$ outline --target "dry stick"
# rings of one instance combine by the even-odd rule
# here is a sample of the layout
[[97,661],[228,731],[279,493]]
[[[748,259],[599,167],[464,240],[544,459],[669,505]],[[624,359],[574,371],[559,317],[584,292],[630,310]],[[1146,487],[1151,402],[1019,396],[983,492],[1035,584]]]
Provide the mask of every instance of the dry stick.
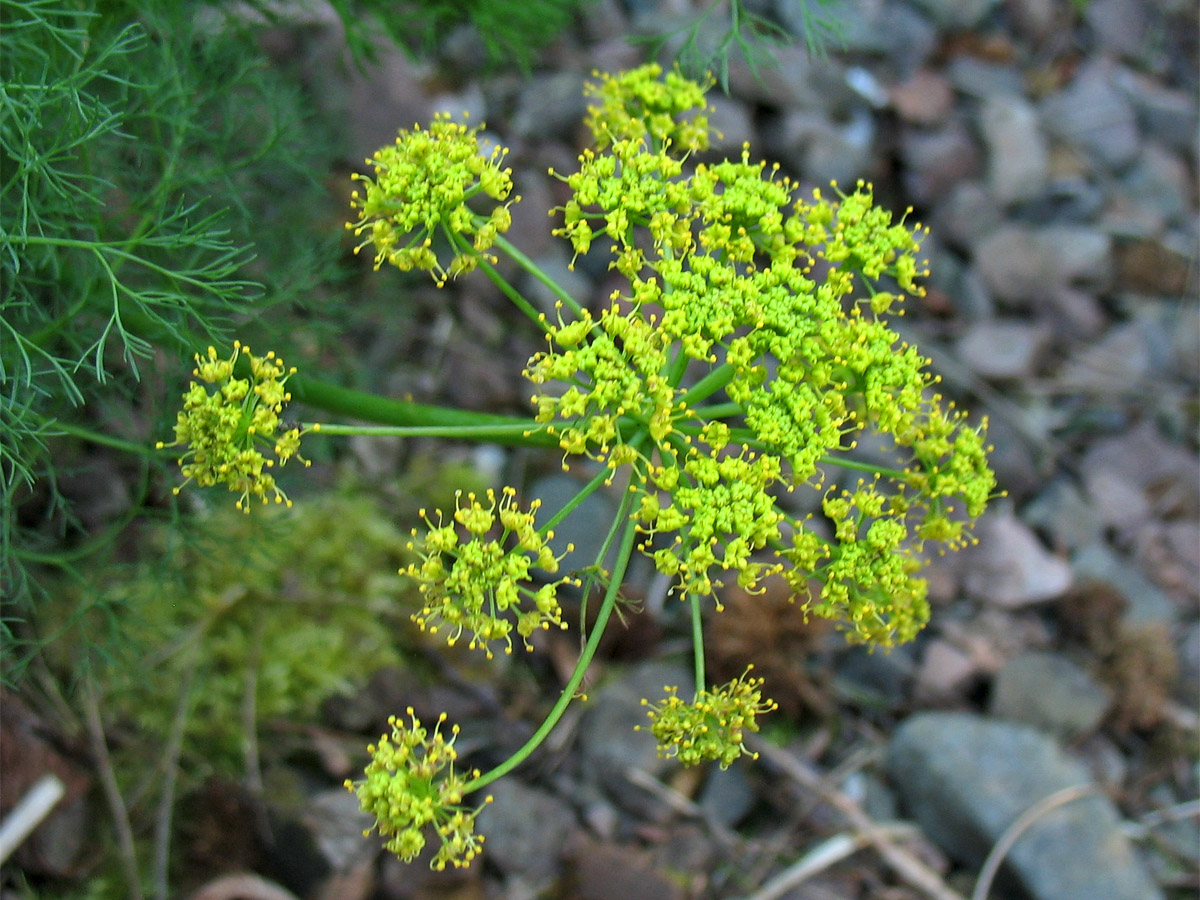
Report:
[[898,845],[847,795],[826,783],[809,765],[755,736],[750,736],[746,742],[751,749],[773,763],[797,783],[819,794],[841,812],[846,819],[877,851],[886,864],[906,883],[934,900],[965,900],[962,896],[947,886],[939,875],[908,851]]
[[[747,900],[775,900],[785,893],[870,844],[869,838],[861,832],[856,834],[840,833],[830,838],[813,848],[796,862],[767,882]],[[905,822],[892,825],[878,826],[879,832],[889,838],[904,838],[917,833],[917,829]]]
[[105,738],[102,721],[90,677],[86,675],[83,680],[82,701],[86,728],[100,779],[116,832],[119,854],[131,900],[142,900],[143,896],[141,889],[133,834],[128,812],[115,777]]
[[154,831],[154,848],[153,875],[154,893],[157,900],[167,900],[169,893],[168,883],[171,833],[178,768],[187,721],[195,672],[194,664],[188,669],[174,715],[164,762],[164,779]]
[[8,858],[51,812],[65,793],[65,785],[56,775],[48,774],[39,779],[26,793],[0,824],[0,864],[4,863]]
[[1091,784],[1079,784],[1057,791],[1034,804],[1013,822],[998,839],[986,858],[978,876],[971,900],[986,900],[987,896],[999,867],[1012,847],[1026,830],[1045,814],[1058,807],[1096,792],[1096,787]]

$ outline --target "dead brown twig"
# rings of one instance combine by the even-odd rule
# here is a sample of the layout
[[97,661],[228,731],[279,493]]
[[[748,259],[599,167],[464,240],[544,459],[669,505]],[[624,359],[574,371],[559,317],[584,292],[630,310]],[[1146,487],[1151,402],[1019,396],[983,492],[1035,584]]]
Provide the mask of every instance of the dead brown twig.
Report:
[[941,876],[892,839],[893,834],[882,828],[869,817],[854,800],[828,783],[808,764],[754,736],[747,739],[747,745],[802,787],[814,791],[839,811],[861,839],[873,847],[888,866],[906,883],[933,900],[965,900],[962,896],[946,885]]

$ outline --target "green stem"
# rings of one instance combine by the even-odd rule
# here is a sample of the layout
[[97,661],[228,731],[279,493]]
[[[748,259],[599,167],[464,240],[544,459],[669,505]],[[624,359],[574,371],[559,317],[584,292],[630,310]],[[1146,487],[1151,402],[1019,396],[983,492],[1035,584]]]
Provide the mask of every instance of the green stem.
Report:
[[[417,427],[438,429],[438,434],[444,436],[446,431],[467,427],[489,431],[494,442],[523,446],[557,446],[557,440],[543,431],[534,431],[541,426],[532,420],[518,417],[453,409],[392,399],[337,386],[295,374],[286,382],[294,400],[320,409],[334,415],[345,416],[388,426],[408,428]],[[333,434],[349,426],[323,425],[320,431]],[[480,437],[478,432],[469,436]]]
[[582,316],[584,308],[525,254],[509,241],[501,235],[497,235],[495,245],[504,251],[513,260],[532,276],[543,284],[561,301],[578,316]]
[[[71,424],[58,419],[49,419],[46,426],[48,435],[58,432],[80,438],[90,443],[109,447],[142,456],[154,456],[156,452],[146,445],[115,437],[80,426]],[[170,455],[171,451],[162,451]]]
[[904,482],[910,476],[904,471],[849,459],[841,459],[827,455],[823,455],[818,459],[819,463],[838,466],[845,469],[859,471],[886,476]]
[[697,697],[706,687],[705,661],[702,623],[702,613],[700,599],[695,593],[690,593],[689,598],[692,632],[695,681],[695,689]]
[[483,253],[478,252],[460,235],[444,228],[446,234],[452,244],[462,253],[474,256],[478,266],[500,291],[531,321],[543,332],[547,329],[545,317],[512,285],[499,273]]
[[554,528],[569,515],[593,493],[612,478],[612,471],[604,467],[583,488],[542,526],[537,530],[543,534],[550,529]]
[[741,404],[732,401],[706,406],[693,408],[693,412],[699,417],[705,420],[711,420],[727,418],[740,415],[745,411]]
[[404,426],[335,424],[323,423],[304,423],[301,427],[322,435],[352,436],[436,437],[498,443],[511,442],[519,438],[523,444],[526,438],[534,439],[534,433],[542,426],[530,420],[504,424]]
[[[574,699],[586,672],[597,650],[608,620],[615,606],[620,587],[633,549],[636,527],[633,519],[627,519],[610,581],[591,633],[573,672],[555,705],[537,730],[525,744],[506,760],[491,770],[469,781],[462,789],[465,795],[492,783],[518,766],[545,740]],[[621,513],[625,510],[623,502]]]
[[697,382],[683,394],[682,400],[691,406],[703,401],[729,383],[735,373],[734,367],[729,363],[724,363],[711,371]]

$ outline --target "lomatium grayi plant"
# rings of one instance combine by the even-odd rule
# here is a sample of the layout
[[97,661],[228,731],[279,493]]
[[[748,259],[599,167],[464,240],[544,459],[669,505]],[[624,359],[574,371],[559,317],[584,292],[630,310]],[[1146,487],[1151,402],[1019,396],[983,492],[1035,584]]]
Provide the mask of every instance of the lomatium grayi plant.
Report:
[[[525,648],[538,630],[567,628],[559,595],[584,585],[583,573],[564,571],[554,528],[596,490],[616,486],[622,499],[590,574],[605,590],[573,673],[540,727],[515,755],[486,773],[457,766],[456,727],[443,715],[430,726],[408,709],[373,746],[364,778],[349,783],[393,853],[410,861],[435,839],[434,868],[467,865],[485,840],[474,828],[481,805],[468,799],[529,757],[575,700],[617,601],[631,556],[645,553],[691,611],[696,693],[647,699],[649,727],[664,754],[690,765],[712,760],[726,767],[746,751],[744,739],[774,706],[751,669],[723,686],[706,682],[702,616],[726,582],[757,592],[768,578],[783,577],[806,614],[836,620],[850,640],[884,648],[913,638],[930,616],[921,569],[927,554],[962,547],[997,486],[987,461],[986,423],[973,424],[940,395],[926,359],[888,326],[907,296],[921,295],[920,228],[874,205],[870,185],[800,197],[794,183],[744,150],[736,161],[696,162],[710,141],[703,85],[649,65],[593,84],[587,121],[593,140],[572,174],[557,174],[572,190],[556,231],[579,255],[603,251],[628,285],[591,310],[569,295],[505,238],[516,197],[503,148],[481,149],[480,129],[442,116],[406,131],[372,157],[353,200],[352,230],[379,267],[428,271],[439,286],[470,270],[482,270],[544,336],[546,346],[525,364],[534,413],[530,418],[482,415],[310,387],[271,352],[259,356],[244,346],[200,356],[175,429],[184,477],[200,486],[225,484],[247,512],[256,501],[290,504],[273,477],[310,435],[423,435],[557,447],[565,469],[583,461],[596,472],[564,508],[546,518],[514,488],[459,495],[454,509],[427,511],[411,542],[414,560],[404,571],[423,597],[414,619],[423,630],[488,655]],[[548,316],[523,297],[495,267],[501,253],[546,286],[558,300]],[[293,399],[390,425],[283,424],[283,409]],[[806,484],[820,493],[818,522],[779,500]],[[858,436],[869,432],[890,458],[881,466],[855,452]]]

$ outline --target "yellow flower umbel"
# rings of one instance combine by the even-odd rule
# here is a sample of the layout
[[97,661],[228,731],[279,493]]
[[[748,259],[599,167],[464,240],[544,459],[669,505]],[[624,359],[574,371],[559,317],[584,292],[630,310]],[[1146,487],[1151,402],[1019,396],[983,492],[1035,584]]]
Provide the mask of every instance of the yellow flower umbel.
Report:
[[470,772],[467,779],[453,769],[458,755],[454,745],[459,729],[453,725],[449,739],[440,730],[447,716],[442,713],[432,733],[423,727],[411,707],[406,710],[412,725],[405,726],[397,717],[390,717],[391,735],[383,734],[378,743],[367,748],[372,757],[365,770],[365,779],[357,782],[345,781],[346,788],[357,796],[363,810],[375,817],[377,831],[388,839],[384,847],[409,863],[425,848],[430,830],[442,844],[430,864],[432,869],[443,870],[448,866],[465,867],[479,854],[484,838],[474,833],[475,819],[482,807],[471,809],[463,806],[464,788],[468,780],[478,776],[478,771]]
[[[354,191],[351,206],[360,214],[358,220],[347,225],[357,236],[367,235],[362,245],[374,245],[376,270],[386,263],[405,271],[428,270],[441,287],[448,278],[473,270],[479,259],[512,224],[507,201],[513,189],[511,170],[501,166],[506,150],[496,147],[487,157],[479,150],[478,127],[470,129],[439,114],[425,131],[418,125],[411,130],[401,130],[393,145],[380,149],[366,162],[374,168],[374,177],[354,175],[364,186],[365,197]],[[449,243],[452,256],[444,263],[432,247],[435,240],[443,238]],[[478,196],[497,203],[487,213],[475,212],[468,203]]]
[[[579,255],[606,237],[614,269],[629,281],[602,309],[542,321],[547,344],[526,366],[537,420],[569,456],[584,455],[616,469],[631,463],[639,499],[634,518],[647,538],[639,547],[685,596],[712,596],[726,572],[751,591],[769,574],[784,571],[808,611],[842,621],[850,638],[886,646],[913,637],[929,618],[924,582],[916,575],[928,550],[953,549],[970,541],[969,527],[996,490],[983,425],[975,426],[940,396],[927,359],[890,327],[888,316],[901,314],[905,295],[920,296],[927,265],[918,258],[924,229],[875,205],[871,185],[798,199],[793,182],[743,149],[739,160],[684,166],[681,159],[704,145],[703,86],[648,65],[590,88],[601,104],[588,109],[597,149],[582,152],[577,172],[560,177],[574,193],[563,205],[562,235]],[[877,482],[848,498],[828,496],[821,511],[835,532],[831,540],[775,503],[778,495],[809,483],[820,490],[826,476],[838,466],[878,472]],[[876,466],[853,455],[860,434],[878,434],[892,458]]]
[[428,528],[420,540],[409,545],[422,559],[401,572],[417,580],[424,603],[421,610],[412,617],[421,629],[433,634],[442,631],[450,647],[466,632],[470,649],[481,649],[491,658],[490,641],[503,640],[505,653],[511,653],[514,629],[529,650],[529,638],[538,630],[565,627],[556,591],[568,578],[533,585],[529,579],[535,569],[551,576],[558,571],[560,561],[548,544],[554,532],[540,533],[535,526],[536,501],[527,513],[517,507],[513,488],[505,488],[499,500],[489,488],[485,504],[472,493],[459,500],[452,522],[435,526],[427,520]]
[[747,751],[744,744],[745,732],[758,732],[757,715],[773,711],[778,706],[772,701],[763,699],[761,694],[762,678],[746,678],[751,667],[740,677],[716,689],[699,691],[691,703],[685,703],[677,695],[678,688],[673,686],[664,687],[668,695],[657,707],[644,700],[643,705],[649,706],[650,729],[658,742],[660,756],[675,757],[686,767],[714,759],[724,769]]
[[[303,432],[298,428],[281,429],[281,412],[291,397],[284,386],[296,368],[286,369],[284,362],[271,351],[264,356],[254,356],[248,347],[236,342],[230,358],[219,358],[214,347],[209,347],[206,356],[196,355],[195,380],[184,395],[183,409],[178,413],[173,442],[157,442],[157,448],[185,446],[179,462],[185,483],[194,482],[203,487],[226,484],[231,492],[239,494],[236,507],[248,513],[250,497],[292,505],[268,470],[295,457],[307,467],[310,463],[298,454]],[[240,356],[248,361],[248,377],[237,377],[235,371]],[[183,484],[172,489],[178,495]]]

